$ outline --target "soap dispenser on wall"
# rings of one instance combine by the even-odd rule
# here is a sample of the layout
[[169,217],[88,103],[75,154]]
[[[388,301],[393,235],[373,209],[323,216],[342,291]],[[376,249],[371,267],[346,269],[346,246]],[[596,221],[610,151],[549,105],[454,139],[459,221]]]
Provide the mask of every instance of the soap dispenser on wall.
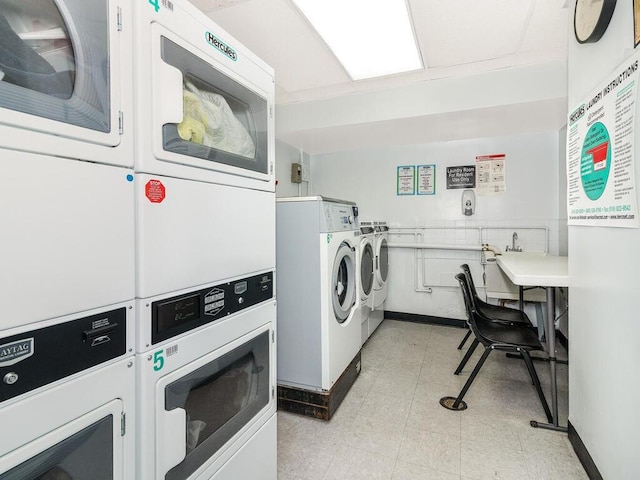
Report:
[[462,213],[467,216],[473,215],[475,208],[475,191],[468,189],[463,191],[462,196]]

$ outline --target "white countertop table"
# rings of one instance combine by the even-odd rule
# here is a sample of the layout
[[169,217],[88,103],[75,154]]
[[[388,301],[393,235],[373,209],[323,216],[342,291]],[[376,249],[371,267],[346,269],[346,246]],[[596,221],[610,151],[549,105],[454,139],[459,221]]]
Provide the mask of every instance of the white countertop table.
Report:
[[520,304],[522,309],[523,288],[532,287],[541,287],[546,289],[546,303],[547,309],[545,329],[547,351],[551,374],[551,394],[553,423],[547,424],[531,421],[531,426],[567,432],[567,427],[558,426],[558,416],[555,344],[555,287],[569,287],[568,262],[568,256],[555,256],[540,252],[508,252],[496,256],[496,263],[513,283],[519,286],[520,294]]

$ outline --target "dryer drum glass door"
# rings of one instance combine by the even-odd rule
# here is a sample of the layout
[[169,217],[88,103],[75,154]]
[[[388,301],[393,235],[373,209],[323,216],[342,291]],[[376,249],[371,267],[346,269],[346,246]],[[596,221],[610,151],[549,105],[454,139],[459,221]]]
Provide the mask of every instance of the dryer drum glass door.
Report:
[[355,300],[355,261],[353,252],[350,246],[346,243],[342,243],[339,248],[336,255],[333,267],[331,292],[333,308],[336,319],[339,323],[345,322],[352,310]]
[[110,91],[109,26],[108,0],[0,0],[0,107],[101,132],[109,132],[111,128]]
[[113,415],[108,415],[81,430],[74,433],[50,447],[40,452],[0,475],[0,480],[33,479],[73,479],[77,478],[97,480],[110,480],[116,478],[114,470],[114,422]]
[[374,277],[373,266],[374,260],[374,256],[372,247],[370,243],[366,243],[363,250],[361,261],[361,280],[362,290],[365,296],[368,296],[371,292],[373,284]]
[[379,276],[378,281],[382,285],[387,281],[389,264],[388,259],[388,247],[387,240],[383,238],[380,242],[380,245],[378,255],[378,267],[377,271]]
[[202,59],[162,35],[161,40],[161,53],[162,61],[178,70],[183,75],[180,96],[183,101],[183,116],[177,123],[165,123],[162,128],[163,150],[264,174],[268,168],[268,144],[267,131],[268,125],[267,100],[214,68]]
[[168,480],[186,479],[206,462],[229,440],[254,418],[269,402],[270,369],[269,354],[270,331],[266,331],[231,351],[193,371],[180,379],[169,384],[165,389],[165,410],[183,409],[186,413],[186,432],[175,432],[183,437],[186,444],[186,456],[183,461],[169,471],[165,477]]

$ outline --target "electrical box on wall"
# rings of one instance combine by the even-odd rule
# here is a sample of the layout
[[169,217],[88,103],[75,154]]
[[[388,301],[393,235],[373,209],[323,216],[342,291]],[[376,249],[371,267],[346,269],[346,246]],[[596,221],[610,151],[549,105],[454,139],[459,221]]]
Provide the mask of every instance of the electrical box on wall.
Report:
[[291,166],[291,182],[294,183],[301,183],[302,181],[302,165],[299,163],[292,163]]
[[309,182],[310,180],[310,170],[309,166],[303,163],[302,166],[301,177],[303,182]]

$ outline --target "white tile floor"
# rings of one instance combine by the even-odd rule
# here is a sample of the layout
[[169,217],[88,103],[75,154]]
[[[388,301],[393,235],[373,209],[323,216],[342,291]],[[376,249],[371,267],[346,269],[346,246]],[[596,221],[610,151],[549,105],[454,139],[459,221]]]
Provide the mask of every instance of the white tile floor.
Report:
[[[407,480],[420,479],[449,480],[521,479],[534,480],[561,480],[588,479],[565,434],[529,427],[529,420],[547,421],[523,362],[517,359],[507,359],[503,353],[492,352],[465,398],[469,408],[461,412],[448,411],[439,405],[438,400],[445,395],[457,396],[482,351],[481,346],[460,376],[452,375],[464,352],[455,349],[466,331],[458,328],[385,320],[362,350],[362,372],[331,421],[327,422],[278,411],[278,480],[375,479]],[[568,398],[566,365],[560,365],[558,371],[560,422],[566,426]],[[535,362],[546,396],[550,393],[548,364]]]

